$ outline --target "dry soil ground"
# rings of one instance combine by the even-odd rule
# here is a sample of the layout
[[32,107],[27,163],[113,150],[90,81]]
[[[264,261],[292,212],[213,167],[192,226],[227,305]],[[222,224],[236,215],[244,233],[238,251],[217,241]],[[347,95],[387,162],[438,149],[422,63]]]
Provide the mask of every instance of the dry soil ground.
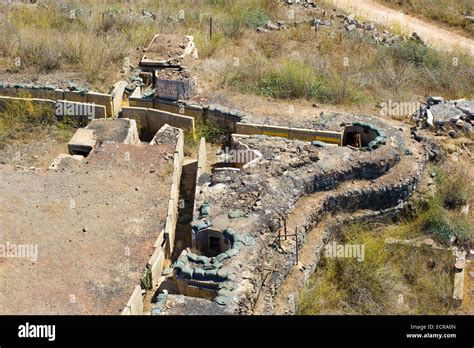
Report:
[[143,146],[105,144],[81,163],[70,159],[59,171],[38,170],[26,171],[16,169],[9,165],[0,166],[0,244],[29,245],[37,246],[38,256],[37,261],[27,257],[18,258],[12,257],[0,258],[0,313],[5,314],[119,314],[128,300],[135,286],[139,284],[146,263],[151,255],[156,238],[163,227],[166,216],[172,162],[164,157],[175,150],[171,145]]

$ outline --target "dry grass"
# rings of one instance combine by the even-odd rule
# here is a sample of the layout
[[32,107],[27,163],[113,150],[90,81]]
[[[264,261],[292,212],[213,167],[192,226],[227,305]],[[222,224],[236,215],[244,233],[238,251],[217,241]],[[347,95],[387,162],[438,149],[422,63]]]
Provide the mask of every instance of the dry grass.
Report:
[[[275,1],[245,0],[238,3],[226,1],[202,0],[185,3],[167,0],[158,2],[152,1],[143,1],[129,5],[119,1],[98,2],[89,0],[85,1],[64,1],[62,7],[55,0],[47,0],[36,6],[12,6],[0,3],[1,12],[5,14],[0,27],[3,34],[0,38],[0,47],[5,47],[6,59],[2,61],[2,67],[16,71],[27,70],[38,74],[65,71],[80,73],[88,83],[97,89],[106,91],[116,81],[125,58],[133,57],[138,48],[146,46],[155,33],[167,33],[196,34],[199,47],[203,57],[210,57],[224,43],[224,38],[239,39],[247,28],[253,28],[264,23],[276,13],[276,5]],[[213,17],[215,35],[211,41],[205,40],[208,30],[209,17]],[[154,20],[141,14],[145,9],[154,13]],[[20,68],[14,64],[16,57],[22,59]]]
[[469,56],[460,52],[453,54],[436,51],[413,41],[403,42],[389,47],[378,45],[358,33],[338,32],[334,34],[328,30],[321,30],[317,35],[306,26],[300,26],[281,32],[275,32],[258,35],[255,44],[239,47],[240,65],[231,67],[231,72],[226,71],[226,80],[231,86],[244,93],[267,95],[279,98],[305,98],[311,101],[336,104],[359,104],[390,100],[402,102],[413,102],[424,98],[428,95],[438,94],[449,98],[474,97],[474,65]]
[[474,15],[474,3],[470,0],[436,0],[435,2],[428,0],[377,0],[382,3],[398,9],[402,9],[413,15],[424,18],[436,21],[452,27],[463,29],[468,34],[474,34],[474,24],[464,19],[464,14],[469,15]]
[[[474,96],[474,66],[469,57],[461,53],[452,54],[442,53],[410,43],[402,44],[389,48],[374,44],[359,34],[320,29],[318,35],[306,25],[266,34],[255,34],[255,27],[264,24],[268,19],[275,20],[287,17],[286,8],[270,0],[246,0],[238,2],[215,0],[196,0],[191,3],[171,1],[142,1],[132,6],[118,1],[99,2],[93,1],[66,1],[62,10],[54,0],[48,0],[37,6],[13,6],[1,5],[6,18],[0,25],[4,34],[0,39],[0,47],[5,47],[7,57],[1,61],[2,67],[39,74],[66,71],[78,73],[94,88],[106,92],[119,77],[125,58],[136,58],[156,32],[194,34],[201,58],[209,58],[230,66],[209,88],[231,87],[245,93],[269,95],[279,98],[305,98],[325,103],[348,104],[374,103],[388,99],[410,102],[430,94],[442,95],[449,98]],[[144,9],[154,12],[154,20],[141,15]],[[209,40],[209,19],[213,18],[213,37]],[[21,57],[21,68],[15,67],[14,60]],[[233,66],[234,59],[239,58],[240,66]],[[309,75],[303,78],[298,70]],[[453,58],[457,58],[457,64],[453,65]],[[75,15],[71,19],[71,9]]]
[[365,256],[363,263],[353,258],[333,258],[323,257],[315,273],[302,293],[298,308],[299,314],[448,314],[453,304],[452,300],[454,263],[454,257],[450,251],[442,251],[427,247],[397,246],[384,244],[387,238],[405,239],[422,238],[432,238],[439,244],[450,246],[450,239],[454,236],[456,245],[467,250],[474,244],[474,232],[472,220],[462,214],[459,209],[466,204],[472,204],[473,190],[465,168],[445,164],[429,170],[436,172],[436,184],[437,192],[435,196],[422,199],[417,203],[416,213],[397,224],[380,224],[376,225],[354,224],[345,226],[335,240],[340,244],[364,244]]
[[343,227],[343,237],[337,241],[341,243],[364,245],[365,258],[361,263],[354,258],[322,258],[317,270],[302,293],[298,305],[298,314],[343,314],[356,315],[409,314],[447,314],[452,307],[453,275],[454,260],[450,252],[441,252],[428,247],[416,248],[404,246],[385,245],[385,240],[390,237],[404,238],[410,235],[405,229],[357,224]]
[[[57,122],[52,108],[42,105],[35,104],[29,99],[17,99],[6,102],[4,111],[0,112],[0,148],[4,147],[6,144],[14,142],[24,142],[33,141],[47,137],[51,137],[63,141],[70,139],[74,129],[79,126],[73,120],[65,120],[61,122]],[[23,98],[31,98],[30,94],[19,95]]]

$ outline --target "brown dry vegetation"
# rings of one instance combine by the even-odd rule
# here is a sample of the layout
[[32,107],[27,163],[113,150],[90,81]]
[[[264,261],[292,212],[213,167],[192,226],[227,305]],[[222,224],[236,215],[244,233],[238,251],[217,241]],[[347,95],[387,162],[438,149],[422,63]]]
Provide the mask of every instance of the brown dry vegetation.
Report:
[[[370,226],[358,224],[344,227],[343,236],[337,243],[364,244],[364,259],[361,263],[357,259],[329,258],[323,257],[316,272],[311,278],[299,301],[298,310],[299,314],[361,314],[365,315],[386,314],[447,314],[452,304],[451,299],[453,288],[453,259],[449,253],[437,252],[428,247],[417,248],[402,246],[389,246],[384,243],[386,238],[391,237],[405,238],[407,235],[390,228],[386,229],[382,226]],[[399,301],[401,294],[403,302]]]
[[[68,140],[72,134],[74,128],[80,124],[71,120],[65,120],[58,122],[54,115],[54,109],[44,106],[35,104],[30,100],[26,99],[10,100],[5,105],[5,110],[0,113],[0,150],[6,145],[15,142],[26,142],[36,140],[40,140],[48,137],[62,141]],[[22,95],[25,98],[30,98],[29,94]]]
[[[287,9],[270,0],[248,0],[237,2],[214,0],[201,0],[186,4],[173,1],[143,1],[132,6],[117,2],[69,1],[61,8],[55,0],[43,1],[41,6],[0,6],[5,18],[1,25],[4,34],[0,39],[0,47],[5,47],[6,55],[0,66],[16,73],[29,72],[34,75],[64,71],[80,73],[87,83],[104,92],[120,77],[120,71],[126,58],[131,58],[133,63],[155,33],[177,33],[194,35],[201,58],[194,66],[204,87],[210,92],[256,94],[278,98],[303,99],[330,104],[348,105],[371,103],[385,100],[414,101],[433,93],[450,98],[474,96],[474,65],[469,57],[461,52],[455,54],[441,53],[412,42],[404,43],[389,47],[374,44],[367,36],[330,29],[321,29],[317,35],[307,24],[284,31],[257,34],[254,29],[268,20],[287,19]],[[154,21],[141,15],[144,8],[156,14]],[[209,38],[209,20],[213,18],[213,37]],[[16,67],[13,60],[21,57],[21,67]]]
[[[260,25],[269,19],[268,15],[274,11],[276,3],[272,1],[247,0],[238,3],[214,0],[202,0],[191,3],[181,3],[169,0],[161,1],[142,1],[131,6],[118,1],[100,2],[90,0],[84,1],[64,1],[62,6],[58,1],[46,0],[36,6],[0,4],[0,15],[2,16],[0,46],[4,49],[5,57],[0,62],[3,68],[8,68],[15,72],[20,72],[26,69],[36,74],[67,70],[81,73],[87,82],[100,89],[107,89],[117,78],[125,59],[134,55],[139,48],[144,48],[156,33],[206,33],[209,17],[213,15],[215,22],[215,31],[230,38],[238,38],[248,26]],[[141,15],[143,8],[152,11],[156,14],[156,18],[152,20]],[[15,66],[14,62],[15,58],[21,58],[21,67]]]
[[430,237],[442,245],[449,246],[451,237],[454,236],[456,245],[462,248],[468,248],[474,244],[474,233],[472,215],[467,217],[460,212],[461,207],[472,202],[473,187],[467,176],[465,168],[445,164],[431,169],[436,175],[436,183],[437,191],[434,197],[425,197],[416,204],[416,213],[398,224],[386,224],[370,225],[357,223],[345,226],[337,238],[337,242],[343,244],[364,244],[365,258],[361,263],[354,258],[329,258],[323,257],[316,271],[303,291],[299,303],[298,310],[300,314],[448,314],[453,305],[452,301],[454,262],[452,255],[448,252],[435,251],[430,247],[387,246],[384,241],[388,238],[407,239]]
[[470,0],[438,0],[434,1],[426,0],[377,0],[380,2],[391,7],[403,10],[410,14],[418,17],[435,21],[454,28],[458,28],[470,35],[474,34],[474,23],[471,22],[465,19],[465,15],[474,15],[474,2]]
[[347,104],[375,102],[383,100],[412,101],[423,99],[426,95],[439,94],[450,98],[469,97],[474,95],[474,67],[469,56],[457,53],[457,64],[453,64],[454,55],[447,53],[441,53],[413,41],[404,42],[388,47],[377,45],[367,38],[357,33],[342,32],[336,35],[328,30],[321,30],[318,36],[307,27],[300,27],[281,32],[271,33],[258,37],[255,48],[242,48],[240,66],[232,67],[225,75],[225,82],[246,93],[260,94],[280,98],[303,98],[329,104]]

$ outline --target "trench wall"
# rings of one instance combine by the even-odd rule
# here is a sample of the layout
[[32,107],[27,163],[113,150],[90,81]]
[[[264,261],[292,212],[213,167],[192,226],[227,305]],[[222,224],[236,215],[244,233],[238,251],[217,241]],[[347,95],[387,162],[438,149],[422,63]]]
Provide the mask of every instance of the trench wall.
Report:
[[[49,108],[54,112],[56,116],[65,117],[71,116],[83,118],[88,118],[88,116],[93,116],[93,118],[104,118],[108,115],[105,107],[101,105],[88,103],[74,102],[66,100],[57,100],[57,101],[49,99],[33,98],[12,97],[8,96],[0,96],[0,111],[5,111],[6,106],[9,101],[31,101],[34,106],[41,106]],[[70,112],[69,110],[83,110],[78,113],[74,111]]]
[[[164,229],[160,231],[154,244],[154,251],[146,266],[144,277],[150,277],[152,286],[156,286],[160,279],[166,257],[171,255],[173,250],[178,214],[180,181],[182,172],[182,168],[184,157],[184,133],[180,129],[175,149],[173,159],[173,169],[171,187],[168,199],[168,204],[167,215]],[[141,293],[141,286],[137,286],[131,296],[129,301],[122,312],[123,315],[139,315],[143,314],[143,299]]]
[[81,103],[95,104],[105,107],[107,117],[114,117],[120,110],[121,104],[118,103],[118,100],[122,100],[125,87],[124,88],[123,84],[117,83],[112,94],[107,94],[95,92],[80,92],[49,88],[35,88],[23,87],[19,88],[10,86],[0,85],[0,96],[19,97],[30,96],[35,99],[44,99],[56,101],[64,100]]
[[[173,102],[154,97],[129,97],[129,106],[137,108],[152,108],[158,110],[190,117],[194,118],[201,117],[229,130],[233,133],[245,135],[263,135],[281,137],[306,141],[319,141],[340,146],[343,144],[343,132],[325,131],[298,128],[284,127],[245,123],[241,122],[243,118],[249,118],[247,114],[238,110],[234,110],[218,105],[213,104],[209,105],[198,105],[194,103],[183,101]],[[141,116],[144,121],[146,116]]]
[[[370,210],[374,209],[381,210],[382,215],[386,212],[392,214],[397,210],[403,208],[400,204],[414,192],[420,180],[423,171],[424,165],[420,164],[418,168],[412,172],[406,173],[407,177],[403,182],[397,181],[392,183],[382,184],[377,184],[360,188],[351,188],[347,190],[343,190],[334,194],[325,191],[329,189],[333,189],[338,186],[334,181],[316,186],[314,192],[321,192],[321,201],[316,204],[303,225],[298,228],[298,243],[302,245],[306,242],[306,237],[311,230],[316,227],[326,214],[342,212],[352,212],[365,209]],[[272,265],[273,268],[278,269],[278,277],[274,277],[275,281],[272,285],[276,292],[279,292],[282,285],[294,266],[292,259],[287,262],[280,263],[275,259],[276,264]],[[309,267],[302,283],[297,285],[300,290],[308,278],[313,272],[319,260],[319,255],[313,259],[312,267]],[[324,231],[323,241],[315,252],[320,252],[331,233],[331,228]],[[259,295],[256,293],[251,302],[255,303]],[[290,314],[295,314],[294,308],[290,308]],[[271,312],[258,314],[276,314]],[[296,302],[298,299],[298,292],[295,297]],[[280,226],[284,225],[282,220]]]
[[188,116],[175,114],[170,112],[150,108],[136,107],[123,107],[120,116],[122,118],[126,118],[135,119],[145,131],[146,133],[153,134],[157,133],[165,124],[182,129],[191,129],[194,133],[194,118]]
[[[201,138],[199,148],[197,162],[196,182],[195,187],[195,193],[194,197],[198,197],[200,193],[201,188],[202,184],[200,181],[200,179],[202,175],[205,171],[207,163],[207,158],[206,143],[205,138]],[[194,202],[193,212],[193,216],[196,216],[197,212],[197,203],[196,198]]]
[[275,126],[270,126],[258,124],[254,124],[236,123],[236,133],[244,135],[263,135],[288,138],[289,139],[294,139],[306,141],[319,141],[340,146],[342,145],[343,132],[325,131],[285,127]]

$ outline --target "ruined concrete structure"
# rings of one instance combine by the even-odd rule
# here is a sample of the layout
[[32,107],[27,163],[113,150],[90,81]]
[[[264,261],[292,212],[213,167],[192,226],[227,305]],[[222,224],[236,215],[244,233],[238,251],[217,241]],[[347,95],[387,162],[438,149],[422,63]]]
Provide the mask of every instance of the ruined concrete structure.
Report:
[[0,164],[1,205],[2,225],[2,239],[17,243],[23,242],[37,246],[37,258],[2,258],[0,312],[4,314],[141,314],[143,310],[142,291],[139,285],[143,278],[145,266],[155,276],[161,272],[165,256],[171,254],[177,203],[177,184],[180,174],[183,143],[183,131],[166,126],[155,137],[150,145],[140,143],[134,120],[95,120],[84,129],[79,129],[69,144],[71,155],[61,154],[48,169],[24,169]]
[[[168,283],[175,283],[175,293],[189,295],[178,302],[181,308],[188,298],[198,297],[220,304],[223,312],[235,314],[264,314],[285,313],[292,307],[291,303],[275,305],[280,291],[294,266],[296,252],[303,247],[309,232],[328,214],[366,210],[378,211],[399,206],[415,189],[425,162],[425,156],[421,146],[407,135],[407,129],[399,130],[373,117],[335,114],[319,120],[330,130],[338,131],[347,124],[351,132],[367,124],[384,133],[384,141],[374,149],[366,148],[358,149],[351,146],[329,146],[317,147],[306,141],[277,138],[261,135],[233,135],[232,140],[232,149],[247,149],[254,152],[246,164],[221,166],[208,175],[204,173],[197,179],[199,183],[193,225],[193,246],[183,252],[174,265],[164,273]],[[300,214],[298,225],[290,231],[286,229],[284,221],[291,219],[291,214]],[[297,234],[283,242],[279,240],[279,236]],[[291,293],[293,301],[301,288],[296,287],[296,293]],[[315,251],[320,250],[324,244],[323,238]],[[170,304],[168,311],[175,312]],[[305,201],[304,209],[299,204]],[[168,312],[161,308],[160,313]],[[372,141],[364,140],[366,145]]]
[[148,87],[154,91],[154,95],[160,99],[171,100],[175,101],[188,99],[196,93],[196,78],[194,74],[183,67],[181,61],[187,56],[192,56],[197,58],[197,51],[194,44],[192,36],[165,34],[159,34],[153,38],[148,47],[145,54],[140,62],[141,71],[151,73],[151,79],[148,77]]
[[[128,81],[118,81],[110,95],[45,89],[34,101],[55,105],[66,101],[86,104],[95,103],[103,108],[103,118],[87,120],[87,126],[79,128],[68,144],[69,154],[60,154],[47,170],[22,170],[0,165],[3,199],[15,202],[11,209],[25,210],[26,221],[13,221],[13,213],[5,207],[6,226],[18,226],[6,232],[13,241],[23,234],[45,248],[43,258],[36,264],[6,262],[7,271],[0,274],[6,284],[6,296],[0,300],[0,313],[120,314],[282,314],[294,313],[299,292],[317,265],[320,253],[332,232],[331,226],[344,220],[344,212],[368,217],[399,209],[416,188],[429,154],[405,125],[396,127],[376,117],[324,112],[312,122],[289,121],[269,125],[265,118],[217,105],[203,105],[190,99],[195,87],[193,76],[180,63],[185,55],[197,55],[189,35],[175,42],[170,36],[158,35],[153,39],[137,73]],[[218,162],[208,159],[205,139],[200,140],[197,159],[184,157],[184,131],[193,136],[197,117],[216,124],[231,133],[230,143]],[[7,187],[20,182],[21,192],[39,203],[36,208],[26,207]],[[0,89],[0,107],[17,95],[20,88],[2,85]],[[29,285],[38,278],[49,279],[39,291]],[[309,250],[312,257],[303,264],[298,259],[298,255]],[[81,306],[69,301],[72,295],[82,297]],[[29,221],[44,223],[38,229],[28,225]],[[48,298],[52,291],[59,295],[58,302]],[[15,295],[19,287],[24,289],[21,298]],[[458,109],[471,106],[459,103]],[[143,299],[153,298],[152,305]],[[315,231],[323,220],[325,225]],[[46,192],[46,202],[40,202]]]

